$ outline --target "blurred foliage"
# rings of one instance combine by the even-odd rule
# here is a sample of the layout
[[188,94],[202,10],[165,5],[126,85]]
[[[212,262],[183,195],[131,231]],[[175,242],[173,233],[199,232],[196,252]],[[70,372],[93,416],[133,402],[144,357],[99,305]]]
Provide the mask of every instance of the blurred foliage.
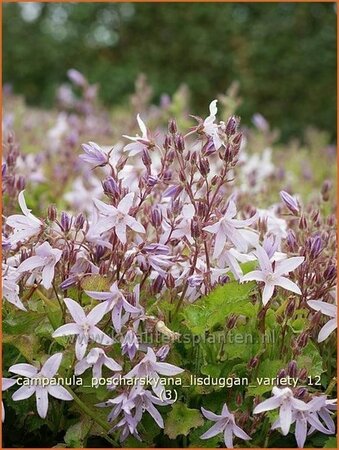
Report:
[[31,104],[51,106],[54,100],[56,87],[66,80],[66,71],[72,66],[83,72],[90,81],[99,83],[101,99],[109,106],[123,103],[133,90],[135,80],[141,71],[146,74],[154,91],[154,98],[158,100],[162,93],[173,94],[182,83],[187,84],[192,92],[193,111],[205,116],[209,101],[225,90],[234,80],[238,80],[243,101],[238,111],[246,124],[254,113],[260,111],[273,125],[281,130],[283,139],[302,135],[307,124],[328,131],[334,140],[336,125],[336,16],[334,3],[211,4],[126,4],[82,3],[50,4],[42,3],[22,4],[3,4],[3,81],[13,86],[15,92],[23,94]]

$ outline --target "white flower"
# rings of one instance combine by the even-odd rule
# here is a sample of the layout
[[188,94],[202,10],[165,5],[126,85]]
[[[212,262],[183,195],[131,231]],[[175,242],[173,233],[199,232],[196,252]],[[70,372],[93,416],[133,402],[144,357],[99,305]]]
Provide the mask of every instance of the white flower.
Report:
[[42,285],[47,289],[51,288],[55,270],[55,266],[61,258],[62,254],[61,250],[52,248],[48,242],[44,242],[44,243],[37,247],[36,247],[35,251],[36,255],[28,258],[22,262],[18,268],[19,272],[35,271],[37,269],[42,270],[41,277],[42,275]]
[[75,375],[80,375],[86,371],[90,367],[92,367],[93,373],[93,378],[98,379],[102,378],[102,367],[103,365],[107,367],[113,371],[121,371],[122,367],[112,358],[108,357],[105,353],[103,349],[99,348],[94,348],[90,350],[87,356],[76,364],[74,371]]
[[311,300],[307,302],[310,307],[316,311],[320,311],[327,316],[332,317],[321,329],[318,336],[318,342],[322,342],[327,339],[330,334],[337,328],[337,306],[329,303],[318,300]]
[[97,223],[98,231],[101,232],[107,231],[114,227],[117,236],[123,245],[127,242],[126,235],[126,230],[127,226],[136,232],[145,233],[146,231],[142,224],[141,224],[133,217],[128,214],[133,204],[134,197],[134,193],[129,193],[120,201],[117,207],[108,205],[101,201],[96,199],[94,201],[97,208],[104,217],[100,218]]
[[[16,379],[4,378],[3,376],[2,381],[2,391],[5,391],[11,387],[16,384],[17,380]],[[5,418],[5,411],[4,406],[2,401],[2,422],[4,422]]]
[[298,399],[294,398],[292,390],[288,388],[281,389],[277,387],[273,387],[272,392],[274,396],[270,398],[257,405],[253,411],[253,414],[257,414],[275,409],[280,407],[279,414],[279,427],[281,428],[283,435],[287,435],[289,431],[291,425],[293,421],[292,414],[297,411],[305,411],[309,409],[308,405],[304,402]]
[[86,352],[89,341],[92,340],[102,345],[112,345],[113,341],[110,337],[100,330],[96,325],[103,317],[107,311],[107,306],[103,303],[95,306],[87,316],[80,305],[70,298],[66,298],[64,301],[71,315],[75,322],[63,325],[56,330],[52,335],[53,338],[78,334],[75,349],[76,356],[78,360],[82,360]]
[[217,100],[214,100],[210,103],[209,107],[210,115],[204,120],[203,125],[203,130],[205,134],[211,137],[212,137],[214,146],[217,150],[223,145],[223,143],[219,135],[219,131],[218,126],[215,122],[217,111]]
[[27,207],[24,196],[24,191],[21,191],[18,196],[19,205],[24,215],[15,214],[8,217],[6,221],[7,225],[14,229],[14,233],[9,237],[11,243],[15,244],[20,241],[24,241],[37,234],[41,231],[43,224],[40,220],[35,217]]
[[19,274],[17,270],[4,264],[3,265],[2,271],[3,275],[2,282],[3,296],[8,302],[14,305],[18,308],[22,310],[26,311],[26,309],[19,297],[19,287],[17,283],[19,278],[20,278],[21,274]]
[[237,213],[236,206],[233,200],[230,200],[223,218],[214,224],[203,228],[206,231],[210,233],[216,234],[216,238],[214,248],[213,258],[218,258],[222,252],[226,242],[227,241],[231,242],[238,250],[246,252],[248,245],[246,240],[239,230],[239,228],[243,228],[252,224],[257,220],[257,214],[253,215],[250,219],[244,220],[239,220],[234,218]]
[[139,114],[138,113],[137,118],[138,124],[142,134],[142,136],[137,135],[133,137],[126,135],[122,136],[134,142],[129,144],[124,147],[124,151],[129,151],[129,156],[133,156],[139,153],[143,152],[144,148],[148,147],[152,144],[149,138],[148,139],[147,129]]
[[15,401],[23,400],[31,397],[35,392],[37,409],[38,413],[41,418],[45,418],[48,410],[48,394],[58,399],[65,400],[72,400],[73,398],[69,392],[62,386],[51,383],[43,384],[43,379],[52,380],[59,369],[62,358],[62,353],[57,353],[52,356],[45,362],[40,371],[32,365],[24,363],[16,364],[10,367],[9,371],[15,374],[23,376],[32,379],[31,384],[22,386],[13,394],[12,399]]
[[241,282],[256,280],[265,283],[262,297],[263,305],[266,305],[273,295],[275,286],[279,286],[285,289],[300,295],[302,294],[298,286],[293,282],[287,278],[282,276],[296,269],[304,261],[304,257],[294,257],[279,261],[276,260],[274,270],[270,260],[266,252],[263,247],[258,246],[255,252],[258,258],[260,269],[248,273],[241,278]]

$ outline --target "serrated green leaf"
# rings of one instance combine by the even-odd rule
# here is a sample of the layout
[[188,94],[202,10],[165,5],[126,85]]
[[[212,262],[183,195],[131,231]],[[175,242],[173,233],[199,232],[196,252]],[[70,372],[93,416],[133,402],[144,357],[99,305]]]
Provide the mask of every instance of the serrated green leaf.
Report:
[[185,404],[181,403],[175,403],[172,407],[172,409],[168,416],[166,420],[164,433],[165,432],[171,439],[175,439],[178,435],[183,435],[187,436],[192,428],[196,428],[200,426],[204,423],[203,419],[199,411],[195,409],[188,408]]

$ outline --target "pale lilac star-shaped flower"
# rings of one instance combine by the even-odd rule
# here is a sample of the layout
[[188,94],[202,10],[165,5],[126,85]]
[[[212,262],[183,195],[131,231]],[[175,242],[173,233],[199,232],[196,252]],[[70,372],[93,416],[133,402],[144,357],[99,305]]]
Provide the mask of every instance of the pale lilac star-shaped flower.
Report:
[[46,418],[48,409],[48,394],[58,399],[70,401],[74,398],[72,396],[63,386],[50,383],[46,385],[42,384],[43,379],[50,380],[54,378],[59,369],[62,359],[62,353],[57,353],[50,357],[43,365],[40,371],[32,365],[25,363],[16,364],[10,367],[9,371],[15,374],[26,377],[31,379],[31,384],[22,386],[13,394],[12,399],[15,401],[23,400],[28,398],[35,394],[38,414],[42,418]]
[[148,137],[147,129],[139,114],[137,116],[137,121],[142,134],[141,138],[138,134],[134,137],[129,136],[127,135],[123,135],[123,138],[124,137],[134,142],[127,144],[124,148],[124,152],[128,151],[129,152],[129,156],[133,156],[137,154],[142,153],[144,149],[152,145],[151,141]]
[[131,414],[131,410],[135,407],[134,401],[130,398],[130,393],[126,392],[122,392],[121,394],[114,398],[95,405],[100,408],[111,407],[112,405],[112,409],[107,418],[107,420],[109,423],[115,420],[121,412],[127,414]]
[[225,402],[222,409],[221,415],[218,415],[202,407],[201,410],[204,416],[209,420],[216,422],[213,426],[200,437],[200,439],[208,439],[213,437],[219,434],[223,433],[224,439],[225,444],[227,448],[233,448],[233,436],[237,437],[244,440],[250,440],[251,438],[240,427],[236,425],[235,421],[234,414],[230,413]]
[[[5,391],[11,387],[16,384],[17,380],[16,379],[6,378],[3,377],[2,380],[2,392]],[[2,422],[4,422],[5,418],[5,411],[4,406],[2,401]]]
[[142,233],[146,232],[145,228],[133,217],[128,214],[133,204],[134,197],[134,193],[129,193],[120,201],[117,207],[110,205],[108,205],[98,199],[94,199],[95,205],[103,216],[97,222],[98,232],[103,232],[114,228],[116,234],[121,243],[124,244],[127,242],[126,233],[126,228],[128,227],[137,232]]
[[135,408],[135,413],[134,417],[138,424],[141,420],[144,412],[147,411],[155,421],[160,428],[164,428],[164,423],[163,419],[161,415],[154,405],[164,406],[169,404],[173,402],[166,402],[162,400],[158,397],[152,395],[151,391],[147,390],[140,386],[134,386],[131,391],[130,398],[134,402]]
[[104,304],[100,304],[94,307],[87,316],[81,306],[73,300],[69,298],[65,298],[64,301],[75,323],[71,323],[63,325],[53,332],[52,337],[56,338],[57,337],[73,335],[78,335],[76,340],[75,351],[77,359],[82,360],[86,352],[87,347],[90,340],[94,341],[102,345],[112,345],[113,341],[109,336],[99,329],[96,325],[103,317],[107,311],[107,306]]
[[211,137],[213,141],[214,146],[217,150],[223,145],[223,141],[221,139],[219,135],[219,129],[218,124],[215,123],[217,111],[217,100],[213,100],[210,104],[209,107],[210,115],[204,120],[203,125],[203,130],[206,135]]
[[[316,430],[328,435],[333,433],[336,431],[325,428],[323,424],[319,420],[317,413],[318,408],[322,405],[322,401],[321,397],[315,397],[307,404],[308,410],[294,410],[292,413],[292,424],[295,423],[295,437],[299,448],[303,448],[305,443],[308,432],[307,433],[308,424],[310,424],[312,432]],[[273,424],[271,428],[274,429],[281,428],[281,420],[279,417]]]
[[41,270],[42,284],[46,289],[50,289],[52,287],[52,283],[54,276],[55,270],[55,266],[61,258],[62,254],[62,250],[52,248],[48,241],[43,243],[35,248],[35,255],[26,259],[22,262],[18,268],[18,272],[27,272],[36,271],[37,269]]
[[143,359],[129,372],[123,378],[143,378],[150,377],[154,382],[152,384],[152,388],[156,395],[161,396],[161,394],[164,390],[164,386],[160,384],[156,384],[156,380],[158,380],[160,375],[172,376],[177,375],[185,371],[184,370],[174,365],[167,363],[157,361],[157,358],[152,348],[148,347],[147,353]]
[[128,303],[126,299],[120,290],[119,290],[117,282],[114,282],[110,288],[110,291],[103,292],[89,291],[85,291],[87,295],[94,299],[102,301],[106,308],[106,312],[111,311],[113,325],[116,331],[119,333],[124,322],[122,315],[123,311],[136,314],[140,312],[140,309],[137,308]]
[[43,222],[36,218],[27,207],[24,196],[24,191],[21,191],[18,196],[19,205],[22,211],[23,215],[15,214],[8,217],[6,221],[7,225],[14,229],[14,233],[9,237],[10,243],[15,244],[20,241],[24,241],[37,234],[39,234],[43,226]]
[[3,298],[21,310],[26,311],[26,309],[19,297],[19,293],[20,289],[17,283],[21,275],[17,270],[12,267],[3,264],[2,271],[3,276],[2,277],[2,284]]
[[297,411],[307,411],[309,407],[306,403],[299,399],[295,398],[291,389],[287,388],[281,389],[275,386],[272,390],[273,396],[257,405],[253,410],[253,414],[258,414],[267,411],[273,410],[279,407],[279,426],[281,429],[283,435],[287,435],[293,422],[293,414]]
[[274,262],[274,268],[266,252],[263,247],[258,246],[255,252],[258,258],[260,270],[255,270],[248,273],[241,278],[241,282],[252,281],[257,281],[264,282],[265,284],[263,291],[262,299],[263,305],[266,305],[273,295],[275,287],[276,285],[299,295],[302,294],[299,287],[294,282],[283,276],[293,271],[303,263],[305,257],[293,257]]
[[112,358],[106,355],[103,349],[99,348],[94,348],[90,350],[87,356],[76,364],[74,371],[75,375],[80,375],[84,373],[88,368],[92,367],[93,378],[98,379],[102,378],[102,366],[106,366],[108,368],[113,371],[121,371],[122,367]]
[[[321,396],[314,397],[308,404],[311,412],[315,413],[319,417],[322,419],[328,430],[331,434],[335,434],[335,424],[331,416],[332,412],[337,410],[336,399],[327,399],[327,395],[319,395]],[[308,433],[311,434],[315,429],[312,425]]]
[[337,307],[335,304],[331,304],[323,301],[317,300],[309,300],[307,303],[310,307],[316,311],[320,311],[325,315],[332,318],[321,328],[318,337],[318,342],[322,342],[327,339],[332,332],[337,329]]
[[213,258],[218,258],[222,252],[226,242],[229,241],[240,251],[246,252],[248,245],[247,241],[241,233],[239,229],[246,227],[254,223],[257,219],[257,214],[253,215],[251,218],[244,220],[235,219],[237,212],[236,206],[233,200],[230,200],[225,213],[223,217],[217,222],[215,224],[204,227],[203,230],[216,235],[214,247]]
[[90,142],[87,144],[82,144],[82,148],[86,154],[82,154],[78,157],[83,161],[92,164],[96,166],[101,166],[105,165],[108,161],[108,156],[100,146],[94,142]]

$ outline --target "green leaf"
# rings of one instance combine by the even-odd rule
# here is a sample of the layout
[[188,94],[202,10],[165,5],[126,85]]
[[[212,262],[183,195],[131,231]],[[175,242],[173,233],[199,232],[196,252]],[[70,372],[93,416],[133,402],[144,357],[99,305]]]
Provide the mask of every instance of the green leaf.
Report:
[[4,334],[2,338],[3,344],[8,344],[12,345],[17,348],[23,357],[30,362],[37,356],[37,351],[39,347],[39,341],[36,336],[32,335],[12,335]]
[[335,449],[338,448],[337,445],[337,438],[335,437],[331,437],[327,439],[325,443],[324,448],[331,448]]
[[317,347],[310,341],[303,350],[302,354],[297,358],[296,357],[297,365],[299,370],[305,368],[307,369],[308,375],[313,377],[321,375],[324,371],[322,358]]
[[91,428],[91,421],[88,419],[84,419],[79,422],[69,427],[65,435],[64,440],[68,447],[73,448],[84,448],[86,438]]
[[109,291],[110,285],[108,278],[106,276],[96,275],[92,275],[84,278],[81,282],[81,286],[83,290],[88,291]]
[[218,286],[208,295],[196,301],[194,304],[186,306],[183,312],[186,325],[193,334],[201,334],[217,325],[223,325],[227,316],[231,314],[239,314],[251,317],[256,314],[256,307],[248,300],[251,293],[256,286],[254,282],[243,284],[236,282],[231,282],[222,286]]
[[171,439],[175,439],[179,435],[183,435],[187,436],[192,428],[196,428],[203,425],[204,421],[199,411],[195,409],[188,408],[185,404],[181,403],[177,403],[172,406],[172,409],[167,418],[164,431]]

